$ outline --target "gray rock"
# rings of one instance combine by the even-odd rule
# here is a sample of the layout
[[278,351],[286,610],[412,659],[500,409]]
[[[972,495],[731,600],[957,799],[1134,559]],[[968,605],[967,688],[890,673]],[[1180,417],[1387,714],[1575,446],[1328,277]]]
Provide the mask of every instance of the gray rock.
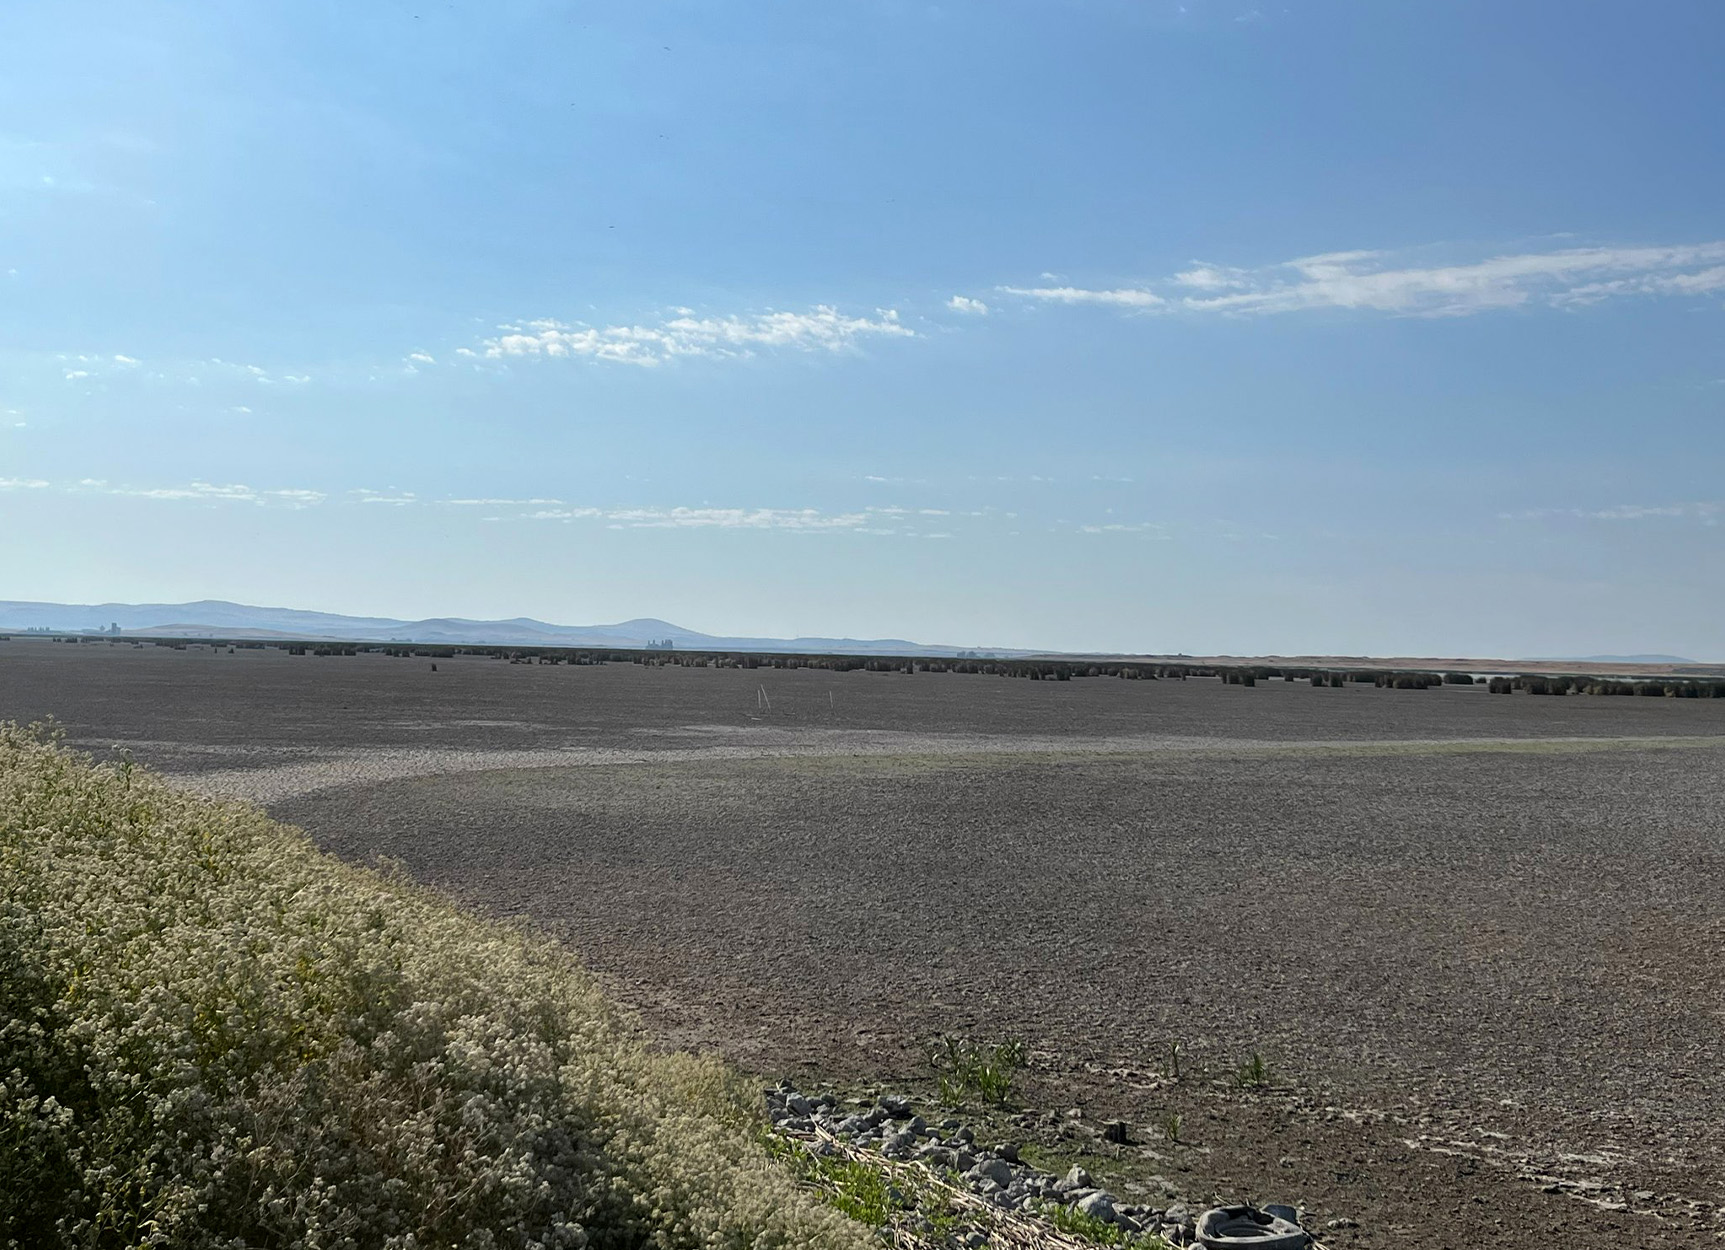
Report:
[[807,1116],[811,1110],[811,1103],[793,1090],[785,1097],[785,1104],[788,1109],[799,1116]]
[[955,1151],[955,1159],[954,1166],[962,1172],[970,1170],[976,1163],[975,1156],[963,1150]]
[[919,1135],[924,1134],[928,1128],[926,1121],[919,1115],[911,1118],[908,1126],[908,1130]]
[[994,1152],[997,1156],[1010,1162],[1015,1163],[1019,1162],[1018,1148],[1016,1144],[1007,1143],[996,1147]]
[[985,1159],[977,1162],[966,1174],[981,1179],[987,1179],[1004,1190],[1012,1183],[1013,1178],[1011,1166],[1001,1159]]
[[908,1099],[902,1095],[881,1095],[877,1101],[880,1108],[890,1117],[896,1119],[907,1118],[911,1113]]
[[1093,1180],[1090,1174],[1082,1166],[1074,1164],[1064,1178],[1070,1188],[1092,1188]]
[[1085,1215],[1106,1222],[1113,1223],[1116,1217],[1112,1195],[1102,1192],[1093,1192],[1076,1204],[1076,1210]]

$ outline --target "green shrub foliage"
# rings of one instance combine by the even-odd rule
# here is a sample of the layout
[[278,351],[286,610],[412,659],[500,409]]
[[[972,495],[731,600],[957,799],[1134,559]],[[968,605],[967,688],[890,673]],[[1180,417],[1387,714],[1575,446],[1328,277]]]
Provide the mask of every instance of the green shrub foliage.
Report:
[[765,1155],[738,1081],[715,1061],[652,1052],[563,949],[508,927],[479,920],[407,881],[339,863],[252,808],[184,794],[125,762],[99,766],[17,726],[0,725],[0,1244],[16,1247],[354,1248],[757,1247],[864,1247],[864,1230],[807,1196]]

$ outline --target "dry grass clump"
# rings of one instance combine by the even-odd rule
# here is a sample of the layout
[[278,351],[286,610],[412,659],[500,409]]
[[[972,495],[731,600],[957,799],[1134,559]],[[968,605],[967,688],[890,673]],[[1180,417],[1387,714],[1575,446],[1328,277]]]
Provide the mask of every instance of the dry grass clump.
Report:
[[426,890],[337,862],[253,808],[190,796],[125,763],[100,767],[17,725],[0,725],[0,1246],[343,1247],[863,1247],[868,1234],[803,1192],[763,1151],[734,1079],[715,1061],[649,1052],[572,959],[553,945],[462,913]]

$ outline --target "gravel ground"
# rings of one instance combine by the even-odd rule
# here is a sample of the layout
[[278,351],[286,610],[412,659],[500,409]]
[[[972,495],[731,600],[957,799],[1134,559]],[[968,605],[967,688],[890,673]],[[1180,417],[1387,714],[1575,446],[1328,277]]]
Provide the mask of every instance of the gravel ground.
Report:
[[[26,720],[53,712],[85,746],[128,744],[139,758],[220,791],[255,796],[344,856],[388,855],[477,907],[530,918],[566,938],[668,1040],[718,1048],[754,1070],[804,1079],[917,1081],[925,1043],[942,1031],[1027,1039],[1035,1055],[1024,1092],[1034,1104],[1151,1126],[1180,1111],[1189,1145],[1101,1149],[1106,1164],[1150,1166],[1188,1188],[1297,1199],[1360,1226],[1325,1233],[1334,1246],[1483,1245],[1527,1220],[1568,1247],[1714,1245],[1725,1188],[1721,855],[1725,852],[1725,700],[1496,697],[1465,687],[1421,692],[1100,680],[1038,683],[974,676],[509,665],[498,661],[320,657],[33,642],[0,643],[0,716]],[[1226,1074],[1253,1050],[1270,1059],[1282,1089],[1249,1095],[1225,1089]],[[1186,1044],[1183,1081],[1162,1076],[1173,1038]]]

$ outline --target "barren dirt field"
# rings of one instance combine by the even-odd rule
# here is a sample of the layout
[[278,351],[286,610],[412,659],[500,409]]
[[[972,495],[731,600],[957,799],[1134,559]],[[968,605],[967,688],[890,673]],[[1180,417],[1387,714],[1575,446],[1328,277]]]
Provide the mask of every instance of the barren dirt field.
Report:
[[[1018,1091],[1028,1113],[999,1127],[1135,1185],[1156,1174],[1195,1203],[1216,1194],[1305,1203],[1328,1246],[1700,1246],[1725,1237],[1725,770],[1725,700],[1491,696],[1478,686],[1422,691],[1101,679],[1043,683],[973,675],[517,665],[479,658],[291,657],[283,652],[0,641],[0,719],[58,718],[78,745],[132,754],[210,791],[254,797],[347,858],[386,856],[480,909],[527,918],[568,940],[663,1039],[720,1051],[765,1076],[927,1088],[926,1045],[942,1032],[1026,1040],[1034,1057]],[[1255,1051],[1272,1065],[1270,1089],[1240,1090],[1231,1073]],[[1133,1126],[1127,1146],[1101,1142],[1094,1126],[1117,1116]]]

